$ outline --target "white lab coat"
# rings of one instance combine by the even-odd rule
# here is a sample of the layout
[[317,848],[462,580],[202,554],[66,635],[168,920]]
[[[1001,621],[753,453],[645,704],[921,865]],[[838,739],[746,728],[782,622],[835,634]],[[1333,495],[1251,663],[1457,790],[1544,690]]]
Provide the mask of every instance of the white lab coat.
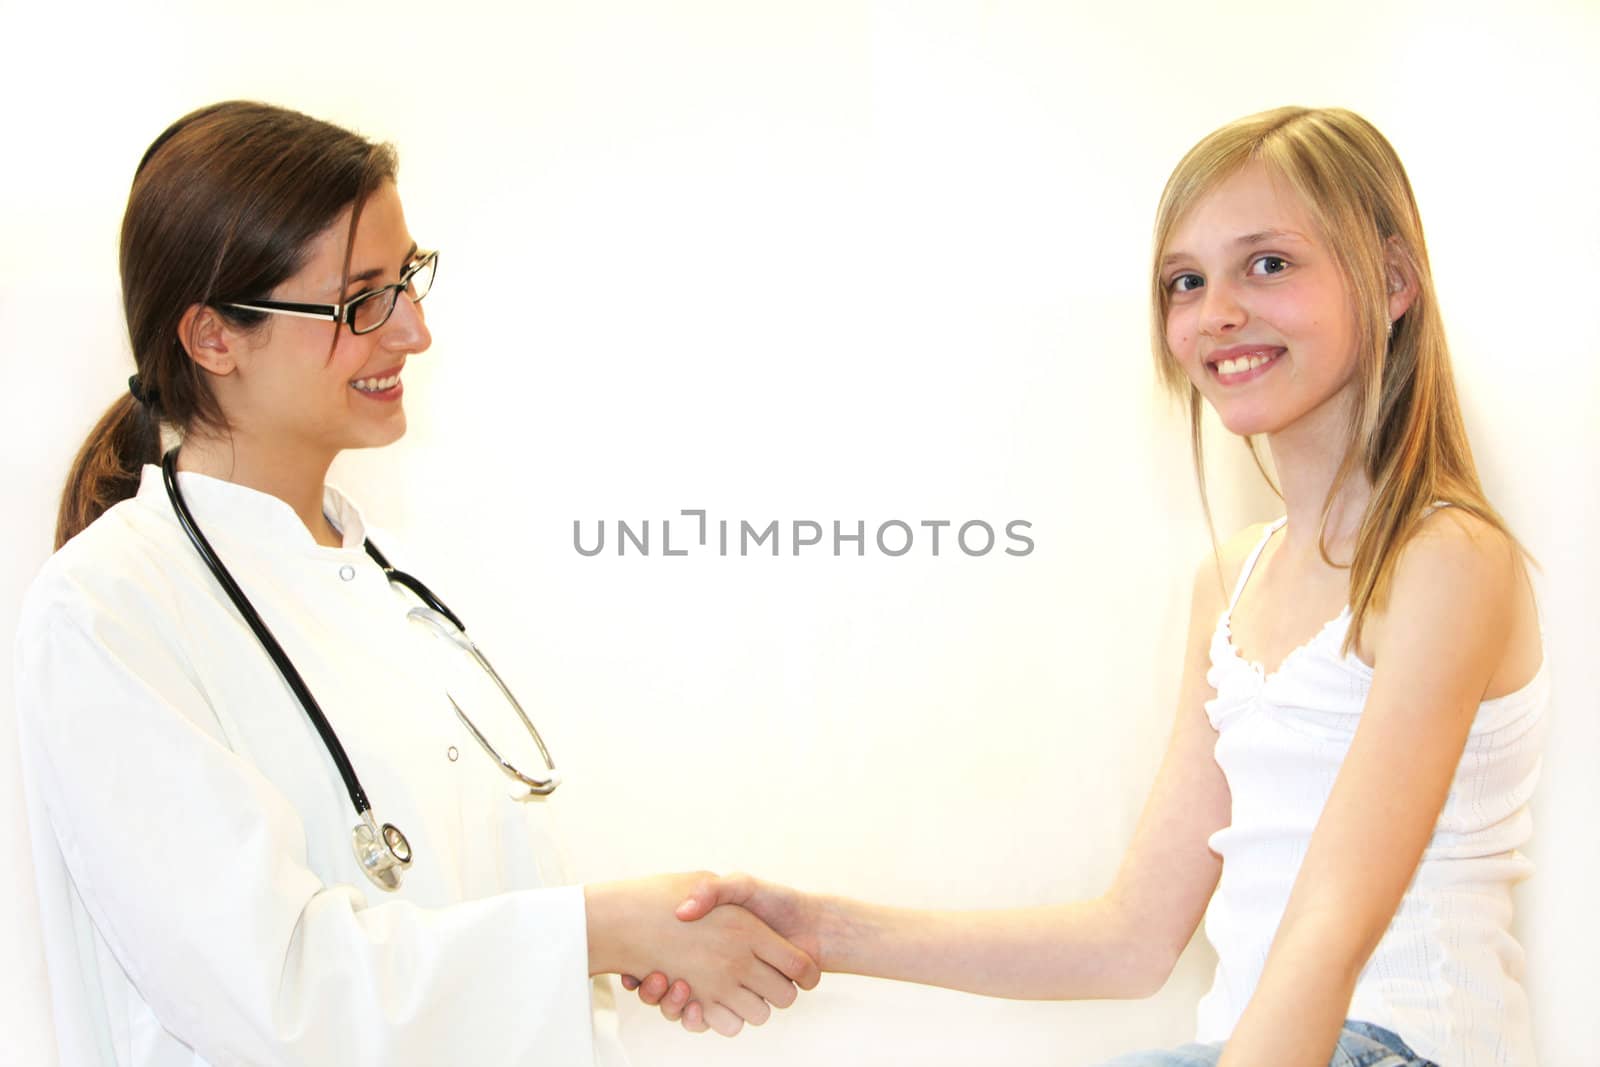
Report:
[[[179,1064],[625,1064],[606,982],[589,982],[582,889],[565,885],[546,825],[548,801],[523,804],[451,711],[435,664],[404,615],[411,604],[361,549],[364,527],[356,509],[330,488],[324,508],[345,539],[342,549],[318,546],[292,510],[277,498],[195,473],[178,476],[194,518],[294,662],[342,741],[379,819],[405,831],[416,857],[398,893],[380,892],[358,870],[348,841],[356,814],[334,765],[304,712],[176,522],[156,466],[146,466],[138,496],[117,505],[50,559],[25,597],[15,656],[19,729],[56,1029],[64,1062],[168,1067]],[[408,562],[377,534],[374,539],[397,567]]]

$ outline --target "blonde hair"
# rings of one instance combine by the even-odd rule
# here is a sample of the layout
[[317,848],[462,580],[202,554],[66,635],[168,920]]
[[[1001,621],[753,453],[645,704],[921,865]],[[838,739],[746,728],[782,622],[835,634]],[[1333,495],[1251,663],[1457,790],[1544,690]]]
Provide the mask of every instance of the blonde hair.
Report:
[[[1516,544],[1507,526],[1486,499],[1476,471],[1457,398],[1418,211],[1406,173],[1392,146],[1369,122],[1348,110],[1285,107],[1242,118],[1206,136],[1183,157],[1166,183],[1156,215],[1152,274],[1153,352],[1161,380],[1175,395],[1187,394],[1194,466],[1208,529],[1212,524],[1203,468],[1202,399],[1167,345],[1165,327],[1170,299],[1159,268],[1172,232],[1201,198],[1248,163],[1257,162],[1299,193],[1343,274],[1356,316],[1358,380],[1346,451],[1323,506],[1317,541],[1322,558],[1331,566],[1325,542],[1327,520],[1337,494],[1358,468],[1372,485],[1350,566],[1349,601],[1352,618],[1342,651],[1353,649],[1368,611],[1384,606],[1399,553],[1435,501],[1445,501],[1483,519]],[[1389,284],[1395,262],[1418,287],[1414,301],[1388,332]],[[1267,477],[1253,443],[1246,439],[1259,470]]]

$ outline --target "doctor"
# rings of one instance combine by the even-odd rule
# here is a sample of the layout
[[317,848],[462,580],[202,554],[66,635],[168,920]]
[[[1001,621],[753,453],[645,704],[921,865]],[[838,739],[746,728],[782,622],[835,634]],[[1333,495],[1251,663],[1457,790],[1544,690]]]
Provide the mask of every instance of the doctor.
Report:
[[[816,964],[741,908],[720,908],[711,926],[679,923],[671,914],[694,875],[565,888],[544,816],[557,780],[549,755],[445,609],[366,528],[357,507],[323,482],[341,449],[385,445],[404,433],[404,366],[431,343],[421,306],[439,259],[411,237],[396,190],[394,151],[323,122],[267,105],[233,102],[206,107],[177,121],[147,150],[134,179],[120,240],[123,298],[138,373],[82,446],[61,501],[57,548],[26,596],[16,647],[19,729],[58,1041],[66,1064],[622,1064],[605,973],[680,975],[715,1004],[706,1017],[729,1035],[817,982]],[[162,429],[180,444],[163,471]]]

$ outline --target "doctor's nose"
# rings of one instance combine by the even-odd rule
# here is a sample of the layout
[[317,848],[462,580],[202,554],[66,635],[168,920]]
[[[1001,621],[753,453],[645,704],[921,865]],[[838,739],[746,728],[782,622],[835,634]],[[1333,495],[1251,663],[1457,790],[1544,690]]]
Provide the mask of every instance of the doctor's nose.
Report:
[[381,329],[383,343],[388,347],[404,350],[411,353],[421,353],[431,346],[431,334],[427,327],[422,304],[404,295],[400,295],[388,320]]

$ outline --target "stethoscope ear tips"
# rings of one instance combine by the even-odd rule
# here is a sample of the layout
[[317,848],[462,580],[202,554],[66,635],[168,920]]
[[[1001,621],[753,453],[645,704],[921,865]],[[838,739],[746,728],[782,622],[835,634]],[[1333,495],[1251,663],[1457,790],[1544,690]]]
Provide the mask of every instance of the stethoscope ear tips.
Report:
[[404,834],[392,824],[384,823],[380,830],[369,810],[362,814],[363,821],[355,826],[352,832],[352,847],[359,866],[369,879],[381,889],[392,892],[399,888],[402,876],[412,859],[412,851]]

